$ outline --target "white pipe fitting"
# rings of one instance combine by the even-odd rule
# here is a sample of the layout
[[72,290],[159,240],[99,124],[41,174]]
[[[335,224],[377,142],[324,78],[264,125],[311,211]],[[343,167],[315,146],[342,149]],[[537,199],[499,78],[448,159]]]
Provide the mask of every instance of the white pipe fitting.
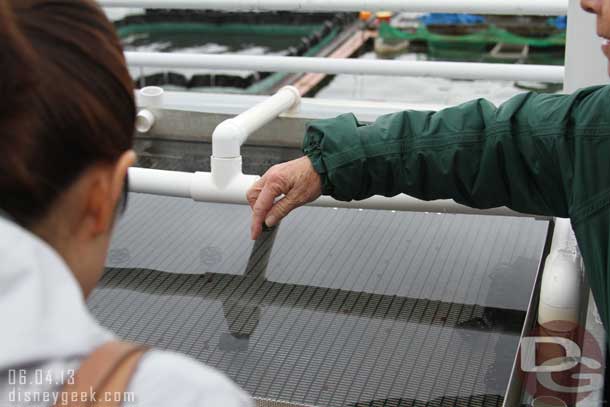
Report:
[[215,129],[212,136],[212,157],[223,158],[236,158],[241,156],[240,148],[249,135],[245,128],[233,118],[221,122]]
[[146,133],[150,131],[154,125],[156,119],[154,114],[150,110],[146,109],[141,109],[137,114],[135,122],[135,126],[136,130],[140,133]]
[[139,105],[143,107],[137,114],[135,122],[135,127],[138,132],[142,133],[146,133],[150,131],[160,116],[160,109],[162,105],[164,92],[162,88],[153,86],[151,86],[140,89],[137,95]]
[[286,86],[260,104],[256,105],[232,119],[228,119],[217,126],[212,136],[213,152],[212,154],[213,158],[235,158],[240,157],[240,147],[246,140],[248,136],[268,123],[284,112],[295,109],[300,103],[301,97],[299,92],[294,86]]
[[255,182],[261,177],[250,175],[245,175],[240,172],[228,180],[222,180],[222,184],[219,183],[215,173],[201,172],[197,172],[193,174],[193,180],[191,190],[191,198],[196,201],[222,203],[247,204],[245,191]]
[[228,186],[235,178],[243,176],[242,169],[242,156],[231,158],[225,158],[211,157],[211,175],[213,176],[214,184],[221,189],[224,186]]
[[231,200],[238,199],[237,194],[242,194],[245,198],[245,190],[260,177],[254,176],[247,176],[242,173],[242,162],[240,150],[241,145],[245,142],[249,135],[259,129],[282,113],[295,108],[300,104],[300,92],[292,86],[286,86],[263,102],[247,110],[234,118],[224,121],[216,127],[212,137],[211,173],[196,173],[197,186],[192,192],[193,199],[203,201],[221,202],[225,199]]

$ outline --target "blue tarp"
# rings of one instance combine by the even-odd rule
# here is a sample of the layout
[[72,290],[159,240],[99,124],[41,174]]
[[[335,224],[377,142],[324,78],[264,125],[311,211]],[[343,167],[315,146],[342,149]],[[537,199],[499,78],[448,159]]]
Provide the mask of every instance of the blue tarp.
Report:
[[564,30],[567,28],[567,16],[557,16],[559,17],[549,19],[549,24],[550,24],[556,27],[557,29]]
[[419,18],[420,22],[427,26],[428,25],[467,25],[480,24],[485,22],[485,18],[479,15],[465,14],[437,13],[431,13],[423,16]]

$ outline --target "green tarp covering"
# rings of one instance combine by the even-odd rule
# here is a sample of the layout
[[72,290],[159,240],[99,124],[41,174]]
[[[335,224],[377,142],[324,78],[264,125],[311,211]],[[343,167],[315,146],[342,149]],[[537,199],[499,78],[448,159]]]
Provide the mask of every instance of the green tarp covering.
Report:
[[393,40],[402,39],[412,41],[423,41],[435,43],[484,44],[490,44],[501,43],[519,45],[526,45],[538,47],[542,47],[565,46],[565,33],[556,34],[543,38],[532,38],[516,35],[494,26],[489,26],[486,30],[471,34],[465,35],[450,35],[436,34],[431,32],[423,25],[419,27],[414,33],[404,32],[384,22],[379,26],[379,37],[385,40]]

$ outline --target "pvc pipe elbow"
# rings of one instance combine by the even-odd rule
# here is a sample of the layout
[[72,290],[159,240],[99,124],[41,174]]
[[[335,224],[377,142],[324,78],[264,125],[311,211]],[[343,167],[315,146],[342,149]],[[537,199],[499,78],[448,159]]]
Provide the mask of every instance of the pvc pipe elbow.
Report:
[[240,157],[240,147],[243,142],[248,136],[248,134],[242,126],[231,118],[219,124],[214,131],[212,138],[212,156],[216,158],[233,158]]
[[213,157],[222,158],[234,158],[240,156],[240,147],[247,139],[249,135],[283,112],[296,110],[300,104],[301,98],[299,90],[292,86],[286,86],[265,101],[251,108],[234,118],[225,121],[219,124],[214,131],[212,138],[213,150]]
[[557,250],[549,255],[546,261],[542,278],[540,293],[540,298],[538,314],[538,322],[542,325],[555,321],[563,321],[577,324],[579,316],[580,295],[582,282],[579,257],[572,252],[561,250]]
[[143,109],[138,112],[135,122],[135,127],[138,132],[142,133],[146,133],[151,130],[155,123],[155,116],[149,109]]

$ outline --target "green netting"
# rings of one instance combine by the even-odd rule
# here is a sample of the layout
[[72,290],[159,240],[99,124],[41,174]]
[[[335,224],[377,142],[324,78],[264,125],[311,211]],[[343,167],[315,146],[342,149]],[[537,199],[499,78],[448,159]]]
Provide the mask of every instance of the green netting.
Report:
[[306,25],[244,24],[235,23],[227,24],[197,23],[179,22],[181,23],[164,23],[146,23],[130,24],[118,27],[117,32],[121,38],[136,34],[149,33],[193,33],[204,34],[208,33],[221,34],[255,35],[260,36],[308,36],[321,27],[321,25]]
[[543,38],[533,38],[525,37],[513,34],[505,30],[492,26],[484,31],[466,35],[447,35],[431,33],[425,26],[419,26],[415,33],[411,33],[402,31],[384,22],[379,26],[379,37],[385,40],[396,40],[400,39],[412,41],[425,41],[431,43],[473,44],[490,44],[501,43],[517,45],[526,45],[538,47],[542,47],[565,46],[565,33],[556,34]]

